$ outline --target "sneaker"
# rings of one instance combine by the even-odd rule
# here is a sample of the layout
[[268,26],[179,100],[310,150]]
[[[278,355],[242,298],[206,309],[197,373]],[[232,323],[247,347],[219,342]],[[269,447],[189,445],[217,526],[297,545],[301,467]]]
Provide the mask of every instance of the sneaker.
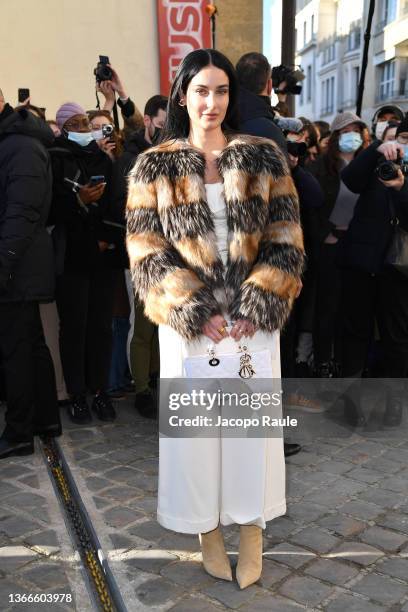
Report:
[[141,416],[145,418],[153,419],[157,418],[157,403],[153,395],[152,391],[149,389],[145,391],[137,393],[135,397],[135,407]]
[[288,395],[286,401],[284,398],[284,408],[298,409],[299,410],[310,413],[323,413],[328,409],[318,401],[305,396],[299,393],[292,393]]
[[102,392],[95,396],[92,405],[92,409],[101,421],[109,422],[113,422],[116,418],[116,413],[110,398],[106,393]]
[[68,415],[72,422],[79,424],[86,424],[92,422],[92,416],[87,403],[86,397],[82,395],[78,395],[71,398],[70,404],[67,409]]

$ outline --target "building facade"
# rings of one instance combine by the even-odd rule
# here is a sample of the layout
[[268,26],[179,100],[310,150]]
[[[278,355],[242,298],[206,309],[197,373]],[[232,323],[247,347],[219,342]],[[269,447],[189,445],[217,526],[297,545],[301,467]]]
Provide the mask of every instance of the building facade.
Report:
[[[297,5],[296,23],[297,41],[296,62],[302,66],[306,76],[302,93],[296,100],[296,115],[331,122],[335,115],[342,110],[355,110],[362,62],[364,38],[370,0],[298,0]],[[369,122],[376,109],[384,103],[394,103],[408,111],[408,0],[377,0],[373,21],[364,93],[362,117]]]

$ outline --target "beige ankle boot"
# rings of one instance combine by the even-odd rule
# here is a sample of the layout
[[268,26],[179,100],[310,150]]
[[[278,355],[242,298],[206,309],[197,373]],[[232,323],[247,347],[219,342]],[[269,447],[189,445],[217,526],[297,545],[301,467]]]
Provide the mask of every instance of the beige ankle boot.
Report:
[[203,564],[206,571],[214,577],[232,581],[232,575],[230,563],[226,553],[222,533],[219,527],[217,528],[207,533],[199,534],[200,543],[202,552]]
[[257,581],[260,577],[262,572],[262,529],[255,525],[241,525],[240,532],[239,557],[236,572],[237,581],[241,590]]

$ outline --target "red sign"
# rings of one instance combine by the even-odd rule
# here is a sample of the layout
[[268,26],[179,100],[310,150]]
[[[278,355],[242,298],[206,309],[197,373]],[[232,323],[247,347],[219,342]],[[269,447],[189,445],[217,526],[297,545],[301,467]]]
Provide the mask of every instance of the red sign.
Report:
[[210,20],[204,9],[209,0],[157,0],[157,7],[159,38],[160,68],[160,89],[162,95],[168,95],[178,67],[183,58],[190,52],[197,49],[211,47],[211,35]]

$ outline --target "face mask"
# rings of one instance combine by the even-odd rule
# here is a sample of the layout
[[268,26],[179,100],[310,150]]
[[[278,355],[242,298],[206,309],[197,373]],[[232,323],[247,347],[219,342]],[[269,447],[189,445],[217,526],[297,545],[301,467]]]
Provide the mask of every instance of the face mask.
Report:
[[102,129],[98,130],[93,130],[91,133],[94,140],[96,141],[100,140],[104,138],[103,134]]
[[378,121],[375,128],[375,135],[378,140],[381,140],[386,127],[387,127],[388,123],[387,121]]
[[94,139],[92,133],[90,132],[68,132],[68,137],[67,135],[68,140],[75,142],[80,145],[80,146],[85,147],[91,143]]
[[356,132],[349,132],[340,135],[339,144],[339,150],[343,153],[350,153],[356,151],[362,144],[362,139],[360,134]]

